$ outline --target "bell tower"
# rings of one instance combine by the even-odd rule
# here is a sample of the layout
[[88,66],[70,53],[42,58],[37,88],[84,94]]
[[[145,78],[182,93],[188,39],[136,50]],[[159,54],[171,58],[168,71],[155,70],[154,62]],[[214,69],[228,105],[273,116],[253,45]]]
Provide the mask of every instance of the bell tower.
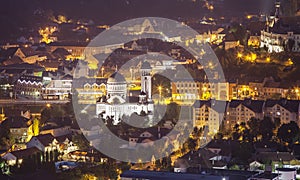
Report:
[[142,65],[140,70],[141,76],[141,92],[142,92],[146,93],[148,101],[151,101],[152,99],[152,95],[151,88],[152,90],[151,83],[151,73],[152,69],[149,63],[150,62],[145,61],[143,63],[142,61]]

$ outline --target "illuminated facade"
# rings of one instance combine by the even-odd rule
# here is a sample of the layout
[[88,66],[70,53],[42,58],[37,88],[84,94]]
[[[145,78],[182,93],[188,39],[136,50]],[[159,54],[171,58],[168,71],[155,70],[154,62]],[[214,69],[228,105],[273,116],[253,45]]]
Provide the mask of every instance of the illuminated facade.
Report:
[[229,102],[227,107],[226,114],[226,124],[228,124],[232,126],[236,124],[238,124],[242,122],[247,122],[252,117],[259,119],[262,119],[264,115],[264,101],[260,100],[256,100],[246,99],[244,100],[233,100]]
[[140,94],[137,98],[135,97],[127,96],[127,84],[125,79],[122,75],[117,72],[111,75],[109,79],[107,80],[107,84],[106,95],[101,98],[99,102],[97,102],[96,107],[96,116],[102,115],[104,119],[110,118],[113,119],[113,124],[115,125],[119,123],[124,115],[129,116],[134,113],[141,114],[143,112],[146,114],[150,114],[153,112],[154,106],[151,94],[152,85],[151,80],[151,74],[152,68],[148,62],[144,62],[142,65],[140,70],[141,74],[141,90]]
[[43,88],[43,93],[42,95],[43,99],[55,100],[64,100],[68,99],[70,94],[71,94],[72,83],[72,79],[64,79],[60,80],[51,80],[51,82]]
[[290,100],[282,99],[280,100],[267,100],[265,104],[265,115],[271,117],[273,120],[277,118],[279,119],[281,123],[288,123],[292,121],[295,121],[298,125],[299,126],[300,125],[299,120],[299,110],[300,106],[299,101],[295,100]]
[[194,103],[193,108],[193,121],[194,127],[202,128],[207,127],[208,127],[208,134],[213,135],[217,133],[224,118],[224,114],[226,109],[227,102],[225,101],[221,101],[211,100],[203,101],[199,100]]
[[235,95],[229,93],[234,93],[232,92],[234,91],[229,89],[234,87],[229,85],[231,84],[227,82],[222,83],[220,82],[210,82],[192,81],[183,79],[181,80],[177,80],[173,82],[171,82],[172,84],[172,97],[174,101],[184,101],[205,100],[210,99],[210,98],[218,100],[222,100],[226,101],[230,99],[229,98],[234,96]]
[[17,81],[14,87],[14,90],[16,94],[19,94],[25,96],[30,96],[36,98],[40,98],[40,96],[42,93],[42,89],[43,85],[42,81],[42,77],[34,76],[29,76],[23,75],[25,76],[20,77]]

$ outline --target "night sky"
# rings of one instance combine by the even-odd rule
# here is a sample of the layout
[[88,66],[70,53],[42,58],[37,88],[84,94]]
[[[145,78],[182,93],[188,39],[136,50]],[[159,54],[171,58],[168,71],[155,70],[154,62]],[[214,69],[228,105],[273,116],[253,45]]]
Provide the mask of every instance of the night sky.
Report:
[[[38,27],[47,22],[47,18],[46,16],[50,14],[55,15],[63,14],[72,19],[91,19],[97,24],[107,24],[112,25],[127,19],[139,17],[151,16],[164,17],[179,20],[185,20],[190,18],[194,18],[198,19],[204,16],[209,17],[232,16],[243,16],[247,13],[252,13],[269,12],[274,6],[274,0],[214,0],[215,8],[213,12],[211,12],[204,7],[204,0],[197,0],[194,2],[191,0],[7,0],[5,1],[1,1],[0,16],[0,23],[1,31],[0,40],[7,38],[17,37],[29,29]],[[37,10],[41,10],[42,14],[33,14]]]

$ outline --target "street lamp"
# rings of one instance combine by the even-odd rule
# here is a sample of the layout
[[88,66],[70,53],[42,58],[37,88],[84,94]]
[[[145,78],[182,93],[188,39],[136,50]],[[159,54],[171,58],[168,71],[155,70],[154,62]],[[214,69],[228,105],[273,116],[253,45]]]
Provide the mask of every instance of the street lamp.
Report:
[[299,100],[299,88],[295,88],[295,92],[297,97],[297,100]]
[[159,94],[159,101],[161,101],[162,90],[162,86],[158,86]]
[[104,77],[104,67],[101,68],[102,77]]
[[238,58],[242,58],[242,53],[238,53],[237,56]]

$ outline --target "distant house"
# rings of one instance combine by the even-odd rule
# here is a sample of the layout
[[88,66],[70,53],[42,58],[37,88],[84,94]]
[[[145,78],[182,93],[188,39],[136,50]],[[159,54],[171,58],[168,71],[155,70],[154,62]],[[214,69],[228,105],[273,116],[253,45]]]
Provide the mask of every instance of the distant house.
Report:
[[46,126],[42,128],[40,134],[50,134],[54,137],[57,137],[65,135],[72,133],[71,127],[69,126],[58,127],[56,126],[46,125]]
[[264,164],[256,160],[255,160],[250,163],[249,164],[249,169],[247,170],[252,171],[263,171],[264,169]]
[[248,40],[248,46],[255,48],[259,48],[260,46],[260,36],[250,36]]
[[35,147],[42,151],[43,152],[47,152],[55,150],[59,150],[59,144],[57,140],[50,134],[42,134],[44,135],[33,136],[30,141],[26,143],[27,148]]
[[240,45],[240,44],[239,40],[225,40],[224,43],[225,45],[224,46],[225,50],[227,50],[239,47]]
[[57,136],[55,139],[58,141],[59,147],[59,151],[65,154],[67,154],[71,152],[75,151],[79,149],[77,145],[72,142],[72,134],[68,134],[68,135]]
[[228,168],[227,165],[230,161],[231,159],[232,149],[234,149],[236,144],[232,141],[216,140],[214,140],[207,144],[207,145],[205,148],[215,154],[215,155],[209,158],[210,163],[211,161],[212,167],[212,168],[217,169],[226,169]]
[[101,153],[93,149],[88,151],[79,150],[73,151],[68,153],[68,157],[71,159],[78,161],[89,162],[95,162],[104,163],[108,162],[108,160],[109,158]]
[[285,166],[294,164],[296,162],[300,163],[299,162],[292,153],[286,152],[260,152],[255,155],[254,158],[255,159],[260,162],[266,165],[271,164],[275,169],[281,166]]
[[38,148],[34,147],[30,147],[32,148],[22,149],[24,150],[13,151],[9,152],[2,156],[2,158],[6,160],[8,164],[12,166],[18,164],[18,165],[22,164],[23,160],[35,154],[37,154],[41,152]]
[[20,116],[16,116],[12,117],[9,117],[4,121],[0,124],[3,126],[8,126],[11,134],[15,139],[16,143],[25,143],[28,137],[28,134],[29,128],[32,123],[30,119]]
[[227,165],[226,161],[222,160],[217,157],[219,157],[218,154],[217,154],[206,148],[202,148],[197,151],[192,151],[186,154],[180,158],[186,160],[189,165],[189,167],[196,167],[207,168],[212,169],[210,168],[219,169],[227,169]]
[[18,52],[19,47],[9,47],[5,49],[0,49],[0,62],[4,65],[19,64],[24,62],[20,57],[16,55],[17,50]]
[[179,134],[177,131],[173,131],[170,133],[169,133],[171,130],[167,128],[155,127],[150,127],[152,128],[148,128],[142,131],[137,132],[125,138],[128,138],[128,144],[125,144],[121,147],[124,148],[130,148],[128,149],[137,148],[139,144],[140,145],[144,147],[146,147],[153,146],[154,142],[158,140],[163,139],[163,142],[166,143],[165,146],[176,146],[178,135]]

